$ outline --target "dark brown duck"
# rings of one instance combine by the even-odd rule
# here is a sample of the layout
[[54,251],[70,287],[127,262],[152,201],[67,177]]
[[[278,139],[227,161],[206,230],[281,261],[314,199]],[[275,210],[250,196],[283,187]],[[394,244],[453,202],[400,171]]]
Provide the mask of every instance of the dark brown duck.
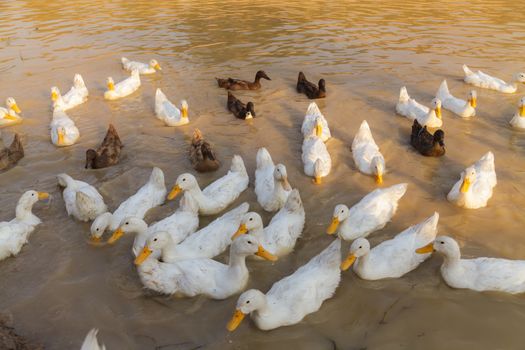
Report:
[[93,149],[88,149],[86,152],[86,160],[85,169],[89,168],[96,169],[108,167],[116,164],[119,162],[121,150],[123,145],[115,128],[112,124],[110,124],[106,135],[102,143],[96,151]]
[[423,155],[426,156],[439,157],[445,155],[444,133],[442,129],[437,130],[433,135],[428,131],[426,126],[422,127],[415,119],[412,127],[411,140],[411,145]]
[[319,80],[318,86],[308,81],[305,76],[303,72],[299,72],[297,84],[296,88],[298,93],[304,93],[309,99],[313,99],[322,98],[326,97],[326,88],[324,79]]
[[0,134],[0,170],[6,170],[16,165],[18,161],[24,157],[24,151],[22,143],[19,134],[15,134],[12,142],[9,147],[5,147],[2,140]]
[[271,80],[264,71],[260,70],[256,74],[253,82],[248,81],[239,79],[228,78],[226,79],[216,78],[218,83],[219,87],[231,90],[257,90],[261,88],[260,79],[262,78],[267,80]]
[[243,103],[238,99],[228,90],[228,97],[227,106],[228,110],[234,114],[236,118],[243,119],[250,119],[256,117],[255,111],[254,110],[254,106],[253,102],[249,102],[246,104]]
[[204,139],[200,130],[195,128],[189,152],[190,160],[194,169],[199,172],[209,172],[214,171],[218,169],[220,165],[210,144]]

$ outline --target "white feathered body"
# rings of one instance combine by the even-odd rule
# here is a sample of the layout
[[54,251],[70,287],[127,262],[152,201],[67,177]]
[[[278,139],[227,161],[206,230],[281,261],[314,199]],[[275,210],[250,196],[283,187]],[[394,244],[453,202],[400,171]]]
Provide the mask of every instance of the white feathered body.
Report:
[[308,107],[307,111],[302,124],[301,131],[304,137],[307,137],[312,134],[312,130],[315,128],[318,116],[321,120],[322,130],[321,138],[324,143],[331,138],[331,133],[326,119],[319,109],[316,103],[312,102]]
[[[184,118],[180,109],[175,106],[172,102],[168,100],[167,96],[158,88],[155,95],[155,111],[157,118],[161,120],[168,126],[180,126],[185,125],[189,123],[189,118]],[[183,104],[187,103],[184,100],[182,103]]]
[[150,65],[149,63],[145,63],[136,61],[132,61],[122,56],[121,61],[122,65],[125,70],[131,72],[136,69],[140,74],[152,74],[156,72],[155,68]]
[[[52,120],[50,124],[50,132],[51,140],[53,144],[60,147],[65,146],[69,146],[75,144],[78,140],[80,136],[80,133],[73,120],[69,118],[65,111],[59,108],[55,108],[53,112],[53,116]],[[59,130],[62,130],[64,134],[63,142],[59,144]]]
[[328,176],[331,170],[332,162],[331,157],[324,142],[323,143],[322,139],[316,136],[309,136],[303,140],[302,149],[302,159],[304,167],[304,173],[309,176],[315,176],[315,165],[318,161],[320,171],[319,175],[322,177]]
[[133,70],[131,73],[130,77],[129,77],[114,85],[114,89],[105,91],[104,98],[108,100],[114,100],[125,97],[137,91],[141,84],[140,76],[138,70]]
[[373,137],[369,126],[365,119],[362,123],[359,130],[352,143],[352,154],[356,165],[359,170],[364,173],[370,175],[374,174],[373,164],[372,160],[376,157],[380,158],[384,169],[384,158],[373,138]]
[[438,118],[434,110],[432,110],[425,106],[419,103],[414,99],[410,97],[407,91],[406,87],[401,87],[400,94],[398,102],[396,105],[396,112],[401,115],[406,117],[411,120],[417,119],[422,126],[426,126],[432,128],[437,128],[442,126],[442,120]]
[[450,93],[446,80],[444,80],[440,86],[437,92],[436,96],[442,103],[443,108],[448,110],[463,118],[467,118],[475,116],[476,112],[475,108],[471,106],[469,102],[455,97]]
[[517,90],[517,83],[508,83],[498,78],[486,74],[479,70],[476,72],[471,71],[466,65],[463,65],[464,75],[464,81],[469,84],[479,87],[497,91],[505,93],[515,93]]
[[94,187],[85,182],[73,179],[73,178],[66,174],[61,174],[57,176],[61,185],[65,187],[63,191],[63,197],[68,215],[75,217],[78,221],[86,221],[93,220],[101,214],[107,211],[107,207],[102,196],[100,194]]
[[272,212],[281,209],[284,205],[291,191],[292,190],[285,190],[280,182],[275,179],[274,174],[275,166],[269,152],[264,148],[260,148],[257,153],[256,161],[257,163],[257,167],[255,173],[255,193],[257,197],[257,200],[264,210]]

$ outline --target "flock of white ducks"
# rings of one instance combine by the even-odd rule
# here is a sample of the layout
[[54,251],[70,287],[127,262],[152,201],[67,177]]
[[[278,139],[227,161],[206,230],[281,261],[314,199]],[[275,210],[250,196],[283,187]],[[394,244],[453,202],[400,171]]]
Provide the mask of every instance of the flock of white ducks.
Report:
[[[170,192],[166,189],[163,171],[154,167],[147,183],[110,213],[101,194],[92,185],[63,174],[57,175],[58,183],[64,188],[63,197],[68,215],[80,221],[92,221],[90,236],[94,242],[100,242],[105,231],[112,231],[107,243],[114,244],[124,235],[135,234],[132,250],[140,281],[148,288],[162,293],[190,297],[202,295],[215,299],[225,299],[243,291],[249,278],[246,259],[252,256],[272,261],[291,253],[304,228],[305,212],[298,189],[291,187],[284,163],[275,165],[268,150],[261,148],[256,154],[255,191],[258,202],[264,210],[276,213],[266,227],[259,213],[249,211],[249,203],[243,203],[223,214],[199,230],[199,215],[216,215],[227,209],[248,188],[249,176],[241,157],[235,154],[227,173],[202,190],[195,175],[187,173],[179,176]],[[350,208],[343,204],[335,206],[332,220],[326,232],[338,236],[331,244],[292,274],[276,282],[267,293],[250,289],[239,296],[235,312],[226,328],[234,331],[248,314],[260,329],[267,330],[298,323],[307,315],[318,310],[324,301],[334,295],[341,278],[341,272],[351,267],[360,278],[370,280],[398,278],[415,269],[435,251],[444,256],[441,272],[446,283],[455,288],[466,288],[480,291],[491,290],[520,293],[525,291],[525,262],[493,258],[461,259],[458,245],[451,237],[436,236],[439,214],[435,213],[425,220],[408,228],[392,238],[372,247],[366,237],[385,226],[395,215],[399,202],[407,190],[407,183],[374,190]],[[429,108],[410,98],[406,89],[402,87],[395,111],[430,128],[442,126],[442,107],[466,119],[476,114],[476,92],[471,90],[466,101],[452,96],[444,80]],[[315,103],[310,103],[301,128],[304,137],[302,152],[305,173],[317,184],[330,173],[332,161],[325,143],[331,138],[328,122]],[[446,198],[458,206],[473,209],[486,206],[497,182],[493,154],[489,152],[464,171]],[[41,220],[31,212],[35,203],[48,197],[47,193],[28,191],[19,198],[14,220],[0,223],[0,260],[17,254]],[[77,74],[71,89],[63,96],[55,86],[51,91],[54,111],[51,126],[51,141],[58,146],[73,145],[81,135],[66,111],[87,101],[89,93],[81,76]],[[378,184],[382,184],[385,171],[385,160],[374,140],[368,123],[363,121],[352,143],[352,151],[356,166],[362,173],[373,176]],[[115,99],[129,95],[140,87],[140,74],[151,74],[161,69],[158,62],[141,63],[122,58],[122,67],[131,72],[130,77],[116,84],[108,77],[105,99]],[[168,127],[189,124],[187,103],[183,99],[180,109],[171,103],[161,90],[157,89],[155,99],[155,113]],[[510,84],[481,72],[474,73],[464,66],[466,83],[511,94],[517,90],[517,82],[525,82],[525,75],[520,72]],[[160,221],[149,225],[143,219],[149,210],[177,197],[182,192],[183,196],[177,211]],[[0,109],[0,126],[7,126],[21,121],[19,108],[12,97],[6,100],[7,108]],[[105,349],[96,339],[97,330],[92,329],[86,338],[81,350]],[[518,111],[510,123],[517,127],[525,127],[525,99],[521,98]],[[224,264],[212,259],[229,248],[229,264]],[[342,260],[341,240],[352,241],[348,255]]]

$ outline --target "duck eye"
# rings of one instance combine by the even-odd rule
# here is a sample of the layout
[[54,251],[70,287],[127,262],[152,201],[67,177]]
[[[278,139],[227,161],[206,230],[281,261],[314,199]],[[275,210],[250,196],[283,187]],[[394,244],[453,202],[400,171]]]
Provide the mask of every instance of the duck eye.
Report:
[[252,244],[252,242],[250,241],[246,242],[249,244]]
[[253,221],[253,218],[250,218],[249,221]]
[[125,225],[129,225],[129,222],[126,222]]
[[359,249],[362,249],[362,246],[359,246]]
[[99,228],[97,228],[96,230],[98,233],[99,229]]
[[444,244],[444,242],[442,241],[439,243]]
[[183,182],[187,180],[185,179],[184,177],[182,180]]
[[246,304],[249,304],[251,302],[248,300],[247,299]]
[[156,238],[154,238],[155,243],[158,239]]

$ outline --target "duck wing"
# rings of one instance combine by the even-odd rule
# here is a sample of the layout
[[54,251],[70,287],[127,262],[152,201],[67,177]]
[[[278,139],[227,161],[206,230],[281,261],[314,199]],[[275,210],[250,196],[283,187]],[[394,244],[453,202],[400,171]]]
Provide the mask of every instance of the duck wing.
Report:
[[19,134],[15,134],[14,138],[11,144],[8,149],[9,159],[13,164],[17,162],[24,157],[24,151]]

